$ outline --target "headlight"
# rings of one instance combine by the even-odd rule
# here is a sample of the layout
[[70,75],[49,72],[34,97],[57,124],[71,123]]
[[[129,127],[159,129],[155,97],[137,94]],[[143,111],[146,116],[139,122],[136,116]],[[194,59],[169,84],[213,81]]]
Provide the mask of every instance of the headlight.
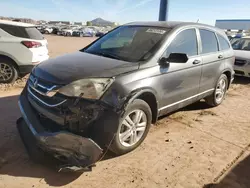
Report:
[[99,99],[112,83],[113,83],[114,79],[112,78],[93,78],[88,79],[84,79],[72,82],[72,83],[61,88],[60,88],[58,92],[64,95],[72,97],[80,97],[90,99]]

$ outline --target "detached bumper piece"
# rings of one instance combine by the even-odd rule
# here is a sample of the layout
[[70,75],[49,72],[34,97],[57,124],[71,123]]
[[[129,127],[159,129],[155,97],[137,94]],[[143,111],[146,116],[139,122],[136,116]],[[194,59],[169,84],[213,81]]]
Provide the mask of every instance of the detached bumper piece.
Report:
[[102,149],[91,139],[87,138],[64,131],[54,132],[49,132],[45,130],[39,121],[37,114],[33,110],[28,101],[25,95],[21,95],[18,103],[22,114],[22,118],[18,119],[17,122],[18,129],[22,138],[27,149],[29,154],[33,153],[28,149],[36,147],[49,154],[57,159],[62,162],[63,165],[59,167],[59,171],[69,170],[76,171],[80,170],[83,171],[89,171],[94,164],[99,160],[102,153]]

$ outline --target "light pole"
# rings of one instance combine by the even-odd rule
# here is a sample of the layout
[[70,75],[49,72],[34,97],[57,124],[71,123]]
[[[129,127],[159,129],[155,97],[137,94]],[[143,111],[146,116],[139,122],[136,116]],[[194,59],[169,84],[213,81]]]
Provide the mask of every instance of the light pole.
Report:
[[168,19],[168,0],[160,0],[160,4],[159,15],[159,21],[167,21]]

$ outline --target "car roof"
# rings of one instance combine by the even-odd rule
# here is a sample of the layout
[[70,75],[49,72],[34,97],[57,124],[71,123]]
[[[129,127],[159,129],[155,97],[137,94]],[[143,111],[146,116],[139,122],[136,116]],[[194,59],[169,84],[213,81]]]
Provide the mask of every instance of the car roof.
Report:
[[195,22],[191,22],[173,21],[149,21],[145,22],[132,22],[124,25],[129,25],[146,26],[163,27],[171,29],[179,27],[190,26],[200,26],[214,30],[223,35],[226,36],[224,31],[222,29],[214,27],[214,26],[204,24]]
[[35,27],[35,25],[27,23],[12,21],[4,20],[0,20],[0,24],[10,25],[24,27]]
[[137,25],[144,26],[142,25],[149,26],[156,26],[160,27],[173,28],[179,26],[179,27],[184,26],[191,25],[204,26],[211,27],[215,28],[213,26],[202,24],[201,23],[189,22],[173,21],[150,21],[146,22],[132,22],[124,25]]

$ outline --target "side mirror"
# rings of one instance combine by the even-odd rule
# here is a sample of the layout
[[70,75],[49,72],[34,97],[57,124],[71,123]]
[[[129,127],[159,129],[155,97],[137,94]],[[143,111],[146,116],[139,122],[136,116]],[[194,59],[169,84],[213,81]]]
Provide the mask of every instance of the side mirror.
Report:
[[186,63],[188,61],[188,57],[187,54],[181,53],[171,53],[167,59],[168,62],[179,63]]

